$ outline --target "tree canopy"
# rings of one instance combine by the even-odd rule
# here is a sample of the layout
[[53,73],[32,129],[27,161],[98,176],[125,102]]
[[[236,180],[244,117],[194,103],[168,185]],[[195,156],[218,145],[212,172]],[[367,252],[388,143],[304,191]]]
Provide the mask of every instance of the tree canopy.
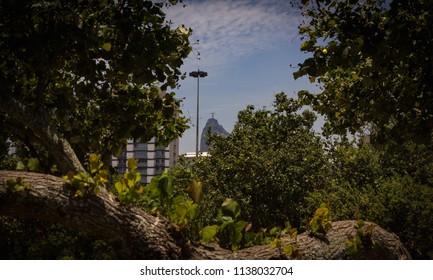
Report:
[[228,197],[232,198],[239,202],[242,209],[242,218],[253,223],[253,227],[283,226],[286,221],[295,226],[302,225],[311,213],[307,212],[304,199],[308,192],[325,184],[324,173],[326,166],[326,158],[323,150],[321,137],[312,129],[316,116],[310,111],[298,112],[302,106],[295,100],[288,98],[286,94],[281,93],[276,95],[272,108],[265,108],[256,110],[253,106],[248,106],[245,110],[238,112],[238,119],[231,134],[227,137],[211,134],[208,142],[211,146],[208,157],[204,157],[194,164],[193,171],[203,183],[209,197],[204,210],[211,217],[215,216],[220,204]]
[[312,55],[299,65],[299,70],[294,74],[295,78],[306,75],[320,84],[323,90],[316,95],[305,91],[300,92],[300,98],[326,117],[326,128],[331,133],[344,133],[348,130],[354,132],[369,126],[378,140],[383,140],[389,137],[395,140],[415,139],[423,142],[430,141],[433,128],[433,58],[431,50],[433,46],[432,16],[433,3],[429,1],[377,0],[355,1],[314,0],[303,2],[303,13],[306,19],[298,30],[303,40],[301,50]]
[[123,1],[106,0],[72,1],[15,0],[0,2],[0,105],[1,141],[8,139],[25,144],[33,153],[33,157],[46,157],[48,162],[55,163],[62,172],[82,170],[81,164],[87,152],[95,151],[108,158],[119,151],[127,138],[134,138],[146,141],[155,136],[163,143],[173,139],[186,129],[186,120],[180,115],[179,102],[168,90],[175,87],[182,74],[179,69],[190,51],[189,38],[190,30],[180,27],[174,30],[166,20],[162,8],[164,4],[141,0]]
[[[250,106],[239,114],[239,121],[232,134],[226,138],[213,137],[211,156],[195,164],[202,182],[192,181],[187,189],[175,190],[172,179],[165,173],[146,186],[141,185],[136,161],[128,159],[128,172],[120,176],[110,173],[102,160],[108,160],[120,149],[127,138],[135,138],[144,141],[156,136],[162,144],[181,134],[186,128],[186,121],[181,114],[179,101],[169,90],[175,88],[182,75],[179,69],[191,49],[189,42],[190,31],[183,27],[173,29],[162,11],[164,4],[140,0],[98,0],[78,1],[12,0],[0,2],[0,166],[10,167],[14,164],[3,161],[7,154],[7,140],[23,146],[22,150],[31,155],[27,164],[28,171],[39,171],[38,161],[48,167],[55,163],[59,169],[48,168],[53,175],[22,171],[0,170],[0,215],[58,223],[106,241],[112,250],[96,250],[105,247],[84,237],[78,243],[94,247],[81,252],[98,257],[173,259],[270,259],[295,257],[281,250],[282,244],[292,244],[300,251],[299,258],[349,258],[354,257],[407,259],[411,256],[396,236],[371,223],[356,221],[330,222],[328,209],[321,206],[308,224],[310,229],[292,238],[296,231],[284,236],[281,229],[272,246],[261,244],[233,253],[220,244],[204,244],[192,242],[183,230],[195,221],[199,202],[201,209],[215,210],[220,198],[233,197],[220,207],[227,220],[219,226],[223,233],[238,241],[239,233],[250,231],[250,223],[232,220],[242,214],[234,197],[242,204],[243,218],[250,219],[258,226],[270,227],[288,220],[299,226],[309,213],[305,204],[312,191],[318,197],[334,186],[329,183],[329,161],[323,148],[323,141],[312,129],[315,118],[312,112],[298,113],[303,104],[282,94],[277,94],[273,109],[256,110]],[[12,239],[19,228],[32,229],[31,223],[2,218],[0,231]],[[71,237],[71,233],[55,225],[49,229],[47,238],[56,242],[59,249],[63,234]],[[17,243],[12,244],[6,239],[1,240],[17,251],[8,257],[28,256]],[[56,253],[33,254],[45,246],[34,245],[32,256],[57,257]],[[39,241],[47,231],[39,231],[45,224],[35,223]],[[62,253],[62,257],[81,256],[79,251]],[[70,243],[67,250],[75,250],[76,245]],[[206,203],[203,197],[203,188],[207,189]],[[89,160],[84,169],[83,162],[87,155]],[[261,236],[267,229],[263,229],[256,235]],[[278,234],[278,228],[269,231]]]

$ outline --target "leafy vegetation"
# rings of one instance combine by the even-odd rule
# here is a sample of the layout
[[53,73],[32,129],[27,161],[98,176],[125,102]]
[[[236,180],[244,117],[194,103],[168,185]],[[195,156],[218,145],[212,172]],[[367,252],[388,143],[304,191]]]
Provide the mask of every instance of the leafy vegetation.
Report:
[[6,185],[7,183],[7,189],[12,192],[19,192],[30,188],[30,184],[25,182],[22,178],[19,177],[15,179],[11,179],[7,180]]
[[318,237],[323,237],[325,236],[327,231],[329,231],[332,227],[329,210],[326,204],[321,204],[320,206],[315,212],[313,217],[308,224],[308,228],[310,232],[311,235]]
[[[399,236],[414,258],[433,258],[433,231],[431,224],[433,213],[433,148],[431,137],[433,128],[432,33],[430,28],[432,4],[428,1],[373,0],[359,1],[318,0],[301,2],[306,21],[298,28],[303,41],[300,49],[312,55],[299,65],[294,77],[309,76],[311,82],[319,81],[322,92],[314,94],[301,90],[298,100],[289,98],[283,93],[277,94],[272,108],[255,109],[252,105],[240,112],[232,133],[226,137],[209,135],[210,156],[197,159],[192,166],[181,165],[155,178],[146,186],[141,185],[135,159],[128,160],[128,172],[121,175],[113,173],[105,163],[121,150],[127,138],[146,140],[157,136],[160,143],[167,143],[186,129],[186,121],[179,109],[180,102],[168,89],[174,89],[182,75],[179,69],[191,49],[189,43],[190,30],[181,27],[174,29],[166,22],[162,10],[163,4],[150,1],[20,1],[1,1],[0,8],[0,127],[0,164],[2,169],[62,174],[68,180],[77,199],[85,199],[105,188],[125,207],[139,207],[150,213],[167,217],[179,232],[193,241],[214,242],[233,250],[264,243],[278,250],[281,256],[296,257],[299,253],[296,247],[297,232],[306,229],[313,237],[324,238],[332,225],[331,220],[358,219],[357,234],[347,239],[347,256],[354,258],[368,243],[375,228],[364,226],[363,221],[372,221]],[[1,258],[116,258],[116,252],[102,242],[55,224],[0,217]],[[304,109],[305,104],[326,117],[326,139],[314,132],[315,113]],[[20,177],[6,181],[9,192],[20,192],[32,187]],[[7,153],[11,140],[18,146],[15,158]],[[289,236],[296,242],[283,244],[284,236]],[[347,131],[355,135],[351,141],[346,138]],[[368,137],[358,137],[357,132],[366,133]]]
[[19,260],[32,259],[41,259],[45,260],[62,259],[99,259],[101,260],[117,258],[115,250],[104,242],[100,240],[96,240],[83,232],[77,232],[56,223],[53,224],[36,220],[26,220],[0,216],[0,249],[0,259],[15,259]]
[[[255,110],[251,105],[245,110],[238,113],[238,120],[231,134],[226,137],[211,135],[207,142],[211,144],[210,157],[200,158],[192,167],[192,171],[176,171],[179,179],[192,173],[202,182],[206,201],[201,208],[199,220],[202,225],[213,223],[212,219],[217,216],[220,206],[226,198],[231,198],[237,201],[242,207],[241,219],[247,221],[253,221],[253,228],[270,228],[276,225],[284,225],[288,218],[294,226],[299,226],[306,220],[310,213],[305,207],[304,199],[310,191],[327,183],[326,169],[327,161],[322,145],[322,140],[312,129],[315,118],[313,113],[306,111],[302,113],[296,112],[302,107],[295,101],[282,93],[277,95],[272,109]],[[190,169],[188,168],[178,167],[178,169]]]
[[89,168],[88,172],[81,172],[77,174],[70,172],[65,176],[63,178],[69,181],[72,187],[75,191],[75,197],[83,197],[86,195],[92,194],[97,195],[99,192],[101,187],[105,187],[105,185],[108,181],[108,170],[103,169],[103,164],[100,159],[100,155],[90,154],[88,164]]
[[201,200],[196,197],[188,197],[185,191],[180,193],[176,193],[173,186],[173,177],[167,170],[161,175],[153,178],[149,185],[144,188],[144,192],[139,201],[139,205],[143,208],[151,212],[163,215],[169,218],[175,225],[178,231],[184,230],[187,231],[190,227],[194,227],[192,224],[197,214],[198,204]]
[[433,36],[431,32],[432,12],[432,1],[377,0],[357,1],[314,0],[303,2],[304,23],[298,28],[303,41],[301,50],[312,55],[299,65],[299,70],[294,74],[295,78],[303,76],[314,77],[321,85],[324,90],[317,94],[302,91],[299,96],[305,104],[309,104],[318,112],[326,116],[327,123],[325,127],[329,133],[344,133],[348,130],[354,132],[368,125],[372,127],[372,136],[378,140],[385,141],[389,138],[400,141],[413,140],[420,142],[431,142],[433,123],[433,105],[432,101],[433,87],[431,81]]
[[329,206],[334,220],[357,219],[375,222],[384,228],[397,234],[411,253],[414,258],[431,258],[433,245],[431,237],[432,231],[430,225],[433,212],[433,194],[431,161],[432,153],[431,147],[413,143],[399,144],[391,143],[377,147],[370,144],[363,144],[357,145],[348,141],[336,142],[330,150],[332,157],[332,184],[323,189],[311,192],[308,200],[312,209],[322,201],[329,201]]
[[217,241],[224,247],[232,250],[236,250],[241,248],[250,246],[254,244],[255,234],[249,232],[251,229],[251,224],[242,220],[238,220],[241,212],[240,205],[235,200],[228,198],[222,203],[219,215],[218,216],[218,225],[205,226],[201,232],[201,241],[207,243],[211,241]]
[[375,227],[376,226],[372,225],[367,226],[366,230],[364,230],[364,224],[365,224],[363,220],[358,220],[356,227],[357,229],[355,236],[350,236],[348,241],[346,243],[346,252],[348,256],[352,258],[356,258],[361,252],[363,246],[366,247],[374,247],[374,245],[371,240],[372,235]]
[[289,234],[290,238],[296,241],[297,229],[291,227],[288,222],[287,225],[283,230],[279,227],[273,227],[269,232],[266,228],[261,228],[256,232],[252,231],[252,224],[243,220],[238,220],[241,213],[241,206],[234,200],[228,197],[222,204],[217,218],[218,224],[210,225],[203,228],[200,233],[200,241],[206,243],[213,242],[217,242],[225,248],[236,250],[256,245],[268,244],[272,248],[277,248],[280,252],[280,256],[285,258],[289,257],[296,258],[299,253],[298,249],[292,244],[283,244],[283,236]]
[[147,141],[156,135],[160,143],[168,142],[186,129],[186,119],[181,116],[180,103],[169,89],[174,88],[183,76],[179,69],[190,51],[189,40],[190,31],[183,27],[173,29],[165,20],[165,15],[162,11],[163,4],[150,1],[119,1],[109,0],[85,1],[65,1],[20,0],[16,1],[2,1],[0,8],[1,41],[0,48],[0,118],[1,127],[0,142],[4,143],[8,140],[24,143],[29,152],[49,166],[56,164],[61,173],[84,171],[80,167],[89,152],[97,152],[105,162],[119,152],[128,137]]
[[[110,161],[111,156],[120,152],[127,138],[135,138],[145,141],[157,136],[160,143],[168,142],[183,132],[187,127],[180,110],[180,102],[170,90],[176,88],[178,81],[184,77],[179,68],[191,50],[189,43],[190,30],[183,27],[173,28],[165,20],[164,5],[175,5],[178,1],[172,0],[161,3],[143,0],[122,1],[106,0],[84,1],[66,1],[19,0],[15,1],[1,1],[0,6],[0,113],[0,162],[2,169],[35,171],[63,175],[70,172],[68,177],[78,198],[96,194],[111,179],[100,164]],[[5,258],[55,258],[62,257],[83,258],[106,258],[102,255],[87,253],[83,254],[48,254],[49,247],[33,245],[34,250],[41,250],[40,254],[13,253],[1,256]],[[46,224],[15,220],[34,241],[50,242]],[[87,168],[82,167],[91,152],[100,154],[99,160],[93,159]],[[12,140],[17,149],[16,158],[8,155],[9,144]],[[9,236],[14,236],[14,231],[2,221],[5,231],[10,230],[11,235],[1,234],[3,242]],[[23,246],[0,246],[16,252],[25,247],[27,243],[22,242]],[[65,229],[65,240],[76,239],[77,235]],[[14,184],[10,183],[11,188],[19,190],[26,184]],[[91,248],[89,242],[77,242]],[[59,245],[58,250],[70,247]]]

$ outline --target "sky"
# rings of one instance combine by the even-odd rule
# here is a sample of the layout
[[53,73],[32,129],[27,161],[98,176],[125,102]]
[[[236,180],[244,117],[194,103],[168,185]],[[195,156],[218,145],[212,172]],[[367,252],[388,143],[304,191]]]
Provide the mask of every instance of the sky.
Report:
[[181,4],[166,9],[167,20],[172,20],[173,28],[182,25],[193,30],[191,40],[193,51],[185,61],[181,71],[187,73],[187,77],[179,83],[180,87],[173,90],[178,98],[183,99],[182,108],[183,114],[190,119],[189,128],[180,139],[180,153],[195,152],[197,107],[197,78],[189,77],[188,73],[199,69],[208,73],[208,77],[200,78],[200,87],[199,138],[207,119],[213,115],[227,131],[231,132],[236,121],[238,112],[245,109],[249,105],[253,105],[257,108],[270,107],[277,93],[284,92],[289,96],[296,97],[296,93],[303,88],[314,92],[316,87],[305,77],[294,81],[293,74],[297,66],[308,56],[300,51],[301,40],[298,35],[298,26],[303,20],[298,9],[292,8],[288,0],[184,0]]

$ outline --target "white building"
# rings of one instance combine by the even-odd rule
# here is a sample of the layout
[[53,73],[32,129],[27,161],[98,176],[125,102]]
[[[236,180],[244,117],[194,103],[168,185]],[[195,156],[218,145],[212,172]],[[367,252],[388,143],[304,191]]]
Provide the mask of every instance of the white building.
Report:
[[133,158],[137,159],[137,171],[142,175],[141,182],[144,184],[148,184],[154,176],[161,175],[165,169],[171,168],[177,164],[179,149],[179,138],[171,142],[168,147],[162,147],[157,144],[156,138],[153,138],[152,140],[146,143],[136,142],[128,139],[126,147],[122,154],[119,158],[113,158],[112,165],[119,173],[125,173],[127,170],[127,158]]

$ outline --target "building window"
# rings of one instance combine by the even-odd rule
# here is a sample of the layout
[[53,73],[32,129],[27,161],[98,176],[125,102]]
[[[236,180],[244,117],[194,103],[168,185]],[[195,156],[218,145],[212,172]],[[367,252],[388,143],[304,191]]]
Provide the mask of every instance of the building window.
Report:
[[145,159],[146,157],[147,159],[147,151],[137,150],[135,151],[134,152],[134,157],[138,159],[141,158]]

